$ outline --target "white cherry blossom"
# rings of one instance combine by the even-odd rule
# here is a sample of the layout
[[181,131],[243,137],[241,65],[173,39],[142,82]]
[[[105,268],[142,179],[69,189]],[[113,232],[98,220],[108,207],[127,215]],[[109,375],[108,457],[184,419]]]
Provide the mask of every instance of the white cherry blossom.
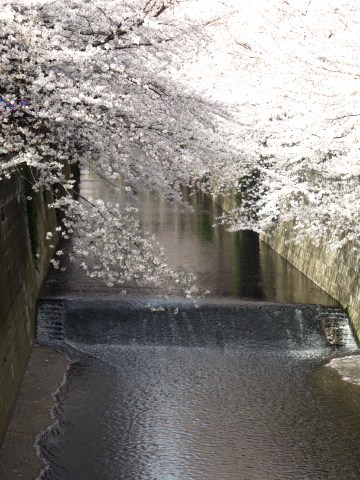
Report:
[[[110,285],[132,278],[139,282],[160,284],[170,278],[185,286],[191,284],[191,277],[173,272],[166,264],[161,249],[152,237],[141,231],[133,209],[106,204],[102,199],[86,199],[75,195],[75,179],[65,174],[64,164],[77,163],[95,172],[116,188],[134,196],[138,191],[154,191],[172,201],[183,203],[182,186],[202,189],[215,196],[232,194],[238,203],[224,219],[233,230],[247,228],[267,233],[286,220],[295,226],[294,241],[307,236],[318,242],[325,241],[337,248],[359,237],[360,160],[359,151],[360,11],[355,0],[324,1],[262,0],[257,2],[245,0],[3,0],[0,10],[0,175],[5,178],[23,173],[25,165],[32,173],[31,183],[34,191],[50,190],[55,198],[50,207],[60,209],[64,215],[59,233],[65,240],[76,233],[75,248],[89,274],[103,279]],[[90,268],[86,259],[92,254],[97,268]]]

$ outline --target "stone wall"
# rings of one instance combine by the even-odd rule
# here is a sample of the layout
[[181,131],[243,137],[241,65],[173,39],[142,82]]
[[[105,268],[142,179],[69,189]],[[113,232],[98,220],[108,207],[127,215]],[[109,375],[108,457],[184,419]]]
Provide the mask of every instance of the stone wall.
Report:
[[316,247],[310,240],[304,240],[297,244],[289,241],[291,237],[291,225],[286,225],[277,229],[271,236],[265,235],[261,235],[261,240],[265,242],[320,287],[340,303],[347,312],[352,322],[354,331],[360,341],[360,256],[358,251],[354,249],[355,245],[349,244],[340,250],[335,251],[325,244]]
[[[340,250],[334,250],[324,243],[317,247],[308,239],[296,244],[290,241],[293,237],[291,224],[283,224],[274,232],[270,235],[260,235],[260,240],[268,245],[309,278],[317,285],[342,305],[350,317],[355,334],[360,342],[360,253],[357,249],[358,245],[351,242],[345,247]],[[359,184],[360,179],[358,177],[349,179],[330,178],[326,181],[336,182],[337,190],[347,192]],[[235,192],[231,192],[227,197],[217,197],[215,201],[227,212],[235,207]],[[319,173],[307,172],[302,175],[308,180],[314,182],[325,182]]]
[[[292,237],[292,224],[283,224],[270,236],[264,235],[260,238],[286,259],[342,305],[351,319],[354,332],[360,341],[360,254],[354,242],[349,242],[346,247],[336,250],[330,248],[325,242],[316,247],[309,239],[303,240],[298,244],[289,241]],[[358,188],[360,177],[344,178],[340,177],[324,178],[320,172],[307,171],[302,174],[303,179],[319,185],[329,182],[339,192],[349,192]]]
[[[54,231],[56,220],[54,212],[47,209],[46,205],[49,199],[46,194],[39,193],[35,195],[31,201],[26,201],[23,182],[19,177],[15,177],[10,180],[0,180],[0,250],[1,254],[0,265],[0,385],[0,446],[5,435],[20,383],[22,379],[34,341],[36,305],[37,297],[48,268],[50,252],[45,244],[44,233],[48,231]],[[36,214],[36,219],[30,217]],[[34,238],[36,242],[34,251]]]

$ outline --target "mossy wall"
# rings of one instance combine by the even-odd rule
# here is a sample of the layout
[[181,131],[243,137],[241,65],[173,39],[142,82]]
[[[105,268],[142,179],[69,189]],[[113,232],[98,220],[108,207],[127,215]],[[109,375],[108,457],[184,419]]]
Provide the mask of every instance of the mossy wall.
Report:
[[45,241],[45,232],[55,230],[56,222],[54,211],[47,209],[48,198],[40,192],[32,196],[32,200],[26,200],[27,195],[23,180],[18,177],[14,177],[9,180],[1,179],[0,184],[0,292],[1,299],[0,304],[0,446],[5,435],[10,417],[18,391],[34,342],[36,307],[37,297],[48,268],[51,253],[48,248]]

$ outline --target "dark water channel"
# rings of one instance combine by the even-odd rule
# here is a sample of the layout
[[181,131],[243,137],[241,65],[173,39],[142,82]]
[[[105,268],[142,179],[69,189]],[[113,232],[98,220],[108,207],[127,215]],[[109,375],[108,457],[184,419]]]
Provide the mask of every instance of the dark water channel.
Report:
[[[64,384],[57,396],[56,423],[40,439],[39,448],[48,465],[39,477],[43,480],[297,480],[360,479],[360,388],[342,380],[335,370],[326,366],[329,360],[357,350],[346,316],[330,298],[258,240],[257,236],[248,232],[232,234],[212,225],[219,209],[205,198],[193,197],[194,213],[171,209],[161,200],[149,197],[139,204],[144,225],[156,234],[164,246],[171,264],[196,272],[200,287],[211,289],[211,295],[200,302],[198,308],[176,296],[158,299],[156,291],[126,287],[130,295],[124,296],[116,289],[111,290],[85,277],[75,262],[65,273],[50,272],[39,306],[38,341],[66,352],[73,361]],[[331,347],[324,326],[329,319],[340,328],[342,347]],[[82,183],[83,193],[102,194],[108,190],[86,173]],[[149,302],[156,310],[149,310]]]

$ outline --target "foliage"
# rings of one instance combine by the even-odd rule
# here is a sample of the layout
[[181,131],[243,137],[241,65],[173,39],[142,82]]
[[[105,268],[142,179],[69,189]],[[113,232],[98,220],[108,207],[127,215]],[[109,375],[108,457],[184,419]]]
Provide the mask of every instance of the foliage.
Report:
[[[359,53],[358,38],[360,13],[355,0],[340,0],[335,7],[329,1],[263,0],[257,2],[242,0],[106,0],[3,0],[0,14],[1,176],[12,176],[23,163],[38,170],[32,188],[54,190],[55,200],[51,207],[63,211],[61,234],[65,239],[77,231],[79,240],[73,243],[75,252],[83,257],[83,268],[113,285],[129,278],[157,284],[171,279],[192,290],[191,279],[166,267],[161,250],[151,236],[141,231],[132,208],[106,204],[100,199],[73,198],[74,179],[65,177],[63,165],[67,162],[87,165],[116,187],[133,194],[141,190],[155,191],[173,202],[185,203],[181,187],[190,186],[218,195],[235,190],[241,177],[238,206],[223,219],[234,229],[270,230],[281,221],[294,221],[298,239],[307,236],[339,246],[359,236],[359,182],[360,168],[358,139]],[[87,259],[90,252],[96,260],[91,271]]]

